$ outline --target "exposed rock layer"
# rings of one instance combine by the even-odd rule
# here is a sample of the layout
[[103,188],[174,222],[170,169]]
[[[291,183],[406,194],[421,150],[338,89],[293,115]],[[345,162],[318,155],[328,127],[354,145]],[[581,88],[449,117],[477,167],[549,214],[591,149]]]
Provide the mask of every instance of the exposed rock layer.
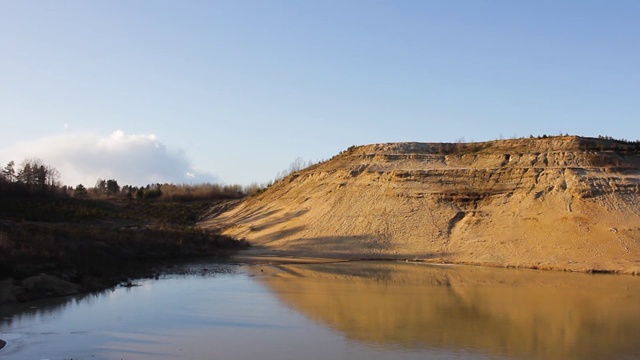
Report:
[[539,139],[523,139],[461,144],[407,143],[379,144],[353,147],[330,160],[290,175],[265,191],[204,222],[202,226],[223,228],[226,235],[247,239],[259,250],[278,251],[294,255],[347,257],[352,258],[402,258],[459,263],[585,271],[610,271],[640,274],[640,152],[637,144],[568,136]]

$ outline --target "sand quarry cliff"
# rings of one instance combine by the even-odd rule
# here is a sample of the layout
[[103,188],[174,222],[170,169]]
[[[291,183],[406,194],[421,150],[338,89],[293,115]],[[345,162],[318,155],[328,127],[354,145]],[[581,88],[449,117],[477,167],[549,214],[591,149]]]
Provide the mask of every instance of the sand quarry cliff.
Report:
[[286,255],[362,259],[394,258],[437,262],[582,271],[605,271],[640,274],[640,144],[600,139],[564,136],[560,137],[505,140],[476,143],[390,143],[352,147],[330,160],[289,175],[260,194],[232,206],[212,209],[212,216],[200,224],[204,227],[222,229],[224,234],[248,240],[256,253]]

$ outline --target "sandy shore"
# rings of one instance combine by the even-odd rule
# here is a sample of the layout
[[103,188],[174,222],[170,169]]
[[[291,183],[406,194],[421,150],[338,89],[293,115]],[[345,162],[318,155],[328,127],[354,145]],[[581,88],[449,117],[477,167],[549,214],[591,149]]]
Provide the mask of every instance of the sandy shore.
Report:
[[307,256],[299,254],[271,250],[258,247],[254,247],[247,250],[241,251],[232,257],[231,260],[243,263],[254,264],[308,264],[327,263],[344,262],[356,260],[357,259],[352,259],[333,257],[315,256],[311,255]]

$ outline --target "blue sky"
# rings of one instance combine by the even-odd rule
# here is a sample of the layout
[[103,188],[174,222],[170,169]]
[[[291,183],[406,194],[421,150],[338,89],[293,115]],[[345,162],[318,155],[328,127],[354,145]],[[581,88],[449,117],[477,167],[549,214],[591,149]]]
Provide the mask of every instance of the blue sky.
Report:
[[481,141],[504,137],[567,133],[588,136],[606,135],[633,140],[640,139],[640,1],[502,1],[498,0],[450,1],[116,1],[4,1],[0,2],[0,162],[36,156],[60,169],[64,183],[93,185],[98,177],[118,179],[120,183],[216,181],[245,184],[268,181],[298,157],[308,160],[326,159],[352,145],[401,141]]

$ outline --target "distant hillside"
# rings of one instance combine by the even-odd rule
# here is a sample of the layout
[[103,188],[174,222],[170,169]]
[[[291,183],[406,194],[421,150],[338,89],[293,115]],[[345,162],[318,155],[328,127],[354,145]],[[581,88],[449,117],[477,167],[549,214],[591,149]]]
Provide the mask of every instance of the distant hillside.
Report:
[[603,139],[564,136],[558,137],[504,140],[476,143],[390,143],[352,147],[328,161],[294,173],[273,185],[261,194],[248,199],[232,209],[221,209],[216,216],[202,223],[204,227],[225,229],[224,234],[248,240],[255,246],[253,251],[278,252],[293,255],[363,258],[398,258],[443,262],[583,271],[608,271],[640,274],[640,144]]

